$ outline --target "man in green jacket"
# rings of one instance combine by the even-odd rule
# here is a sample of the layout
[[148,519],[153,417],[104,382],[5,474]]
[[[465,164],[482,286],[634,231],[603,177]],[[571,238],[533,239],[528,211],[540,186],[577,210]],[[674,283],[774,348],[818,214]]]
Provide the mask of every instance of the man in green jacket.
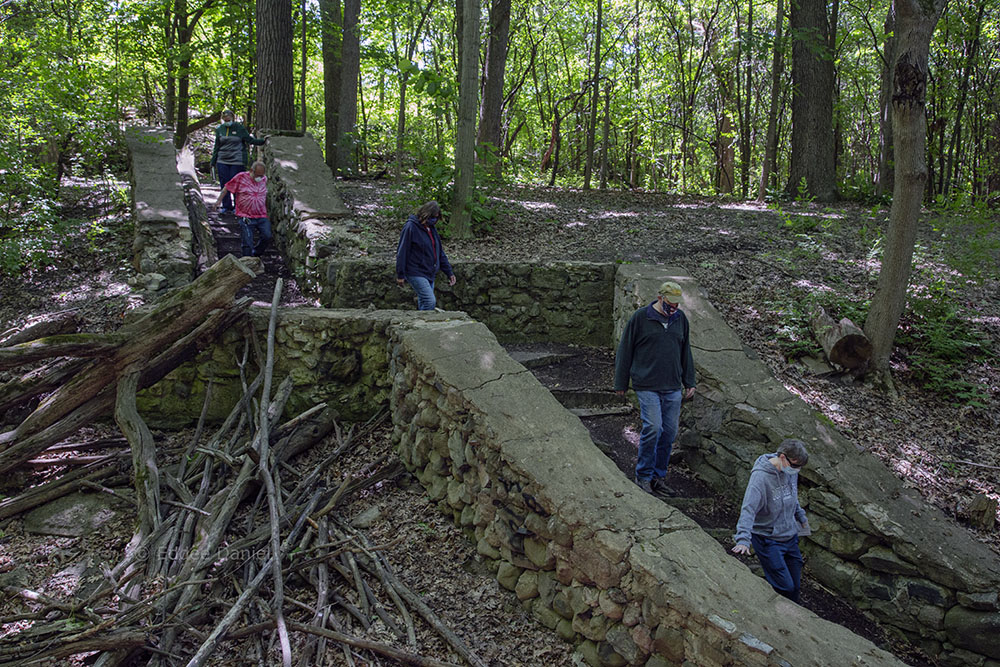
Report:
[[235,175],[246,170],[248,162],[248,145],[263,145],[267,139],[256,139],[249,133],[243,125],[235,121],[234,113],[227,109],[222,112],[223,123],[216,128],[214,146],[211,161],[211,166],[217,173],[221,190],[225,193],[220,211],[224,214],[233,214],[234,206],[232,199],[225,186]]
[[642,424],[634,481],[645,491],[649,493],[666,491],[664,483],[673,443],[678,431],[682,398],[692,398],[695,390],[695,373],[689,338],[689,323],[684,313],[678,308],[683,291],[677,282],[667,281],[660,286],[656,301],[635,311],[624,329],[616,354],[615,377],[615,390],[622,396],[627,389],[630,381],[638,399]]

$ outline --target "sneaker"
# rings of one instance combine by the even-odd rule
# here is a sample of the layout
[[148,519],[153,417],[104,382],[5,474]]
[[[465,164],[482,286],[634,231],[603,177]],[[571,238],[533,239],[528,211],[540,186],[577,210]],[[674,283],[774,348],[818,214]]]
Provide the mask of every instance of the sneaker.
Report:
[[653,493],[666,493],[668,489],[664,478],[654,478],[650,480],[650,484]]
[[647,493],[652,494],[654,493],[651,483],[651,479],[643,479],[637,478],[635,481],[639,488]]

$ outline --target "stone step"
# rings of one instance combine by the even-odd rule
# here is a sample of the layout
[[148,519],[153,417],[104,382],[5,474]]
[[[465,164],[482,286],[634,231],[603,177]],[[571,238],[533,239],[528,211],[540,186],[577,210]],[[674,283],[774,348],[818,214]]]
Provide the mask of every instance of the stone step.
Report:
[[623,408],[622,412],[614,412],[605,414],[618,414],[631,411],[632,407],[625,396],[619,396],[616,392],[609,390],[575,389],[557,389],[553,388],[549,391],[563,406],[569,409],[598,409]]
[[557,353],[542,351],[515,350],[513,351],[508,351],[508,355],[514,360],[521,364],[527,369],[538,368],[559,363],[578,355],[562,353]]
[[569,408],[570,412],[579,417],[592,417],[605,416],[630,413],[632,410],[631,406],[604,406],[606,407],[584,408]]
[[687,511],[695,507],[702,508],[708,506],[714,505],[714,499],[707,497],[668,497],[664,500],[676,508],[682,511]]

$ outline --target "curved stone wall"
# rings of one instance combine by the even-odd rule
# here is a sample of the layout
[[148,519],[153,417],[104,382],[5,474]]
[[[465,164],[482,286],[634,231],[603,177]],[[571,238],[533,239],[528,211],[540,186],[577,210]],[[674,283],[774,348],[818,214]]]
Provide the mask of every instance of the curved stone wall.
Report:
[[[439,279],[436,286],[439,307],[445,310],[462,311],[488,326],[495,335],[506,342],[553,341],[605,346],[610,338],[613,320],[612,315],[614,265],[588,262],[520,263],[458,261],[453,263],[457,281],[454,287]],[[409,286],[397,287],[395,281],[395,264],[386,261],[366,259],[329,261],[320,304],[330,308],[361,308],[368,307],[414,309],[415,295]]]
[[184,285],[191,281],[195,276],[196,259],[193,249],[193,237],[185,197],[185,188],[178,170],[177,153],[173,145],[173,133],[169,129],[133,126],[126,131],[126,142],[129,149],[131,191],[135,229],[133,245],[133,265],[147,287],[153,290]]
[[350,211],[344,204],[337,191],[335,181],[315,139],[309,135],[298,136],[272,135],[268,139],[263,151],[263,159],[267,167],[268,184],[267,207],[275,233],[275,242],[301,289],[317,295],[322,290],[322,260],[331,256],[350,257],[360,254],[360,240]]

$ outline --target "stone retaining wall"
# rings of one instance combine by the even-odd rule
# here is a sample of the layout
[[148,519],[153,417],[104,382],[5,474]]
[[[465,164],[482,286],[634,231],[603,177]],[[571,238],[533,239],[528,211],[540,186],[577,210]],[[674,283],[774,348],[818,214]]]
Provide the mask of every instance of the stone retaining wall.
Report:
[[[605,346],[611,335],[614,265],[583,262],[530,263],[454,262],[453,266],[457,279],[456,285],[450,286],[440,276],[436,285],[439,307],[445,310],[466,312],[473,318],[486,324],[497,337],[505,342],[552,341]],[[409,286],[396,287],[394,263],[377,260],[333,260],[328,263],[326,282],[322,290],[321,305],[332,308],[361,308],[365,307],[415,309],[415,294]]]
[[361,244],[355,223],[350,219],[351,213],[338,194],[333,176],[323,159],[322,152],[317,142],[310,136],[291,136],[271,135],[263,151],[263,160],[267,166],[268,186],[267,207],[275,234],[275,242],[302,290],[315,294],[321,293],[322,259],[335,255],[344,258],[358,256]]
[[810,454],[809,464],[800,474],[800,500],[810,517],[813,534],[801,542],[807,558],[808,574],[940,659],[942,665],[1000,665],[1000,600],[1000,561],[995,554],[899,480],[876,459],[845,438],[801,400],[788,392],[738,339],[693,280],[681,269],[623,264],[616,277],[616,331],[619,335],[628,316],[666,279],[678,281],[685,289],[682,307],[689,316],[699,386],[695,401],[684,410],[681,444],[688,464],[716,490],[739,504],[753,463],[760,454],[773,451],[786,436],[806,440]]
[[193,250],[193,237],[185,200],[185,192],[177,163],[177,153],[173,145],[173,133],[168,129],[132,126],[126,131],[126,142],[129,149],[131,191],[135,228],[135,237],[133,243],[133,263],[141,281],[151,290],[184,285],[194,279],[196,259]]
[[[404,463],[421,481],[439,508],[460,524],[499,579],[539,621],[576,645],[588,663],[597,666],[694,664],[699,665],[895,665],[902,664],[867,641],[781,597],[679,511],[641,492],[592,443],[586,429],[524,367],[510,359],[486,327],[459,313],[419,313],[411,311],[291,309],[280,312],[275,382],[290,373],[296,382],[290,414],[317,400],[329,400],[342,412],[360,419],[390,403],[394,442]],[[212,404],[234,405],[233,359],[242,353],[242,332],[231,331],[225,345],[204,355],[193,378],[223,380]],[[171,377],[144,398],[147,412],[161,401],[182,399],[174,392],[186,379]],[[255,309],[250,319],[259,336],[267,327],[267,310]],[[186,405],[195,416],[202,404],[198,401]]]

